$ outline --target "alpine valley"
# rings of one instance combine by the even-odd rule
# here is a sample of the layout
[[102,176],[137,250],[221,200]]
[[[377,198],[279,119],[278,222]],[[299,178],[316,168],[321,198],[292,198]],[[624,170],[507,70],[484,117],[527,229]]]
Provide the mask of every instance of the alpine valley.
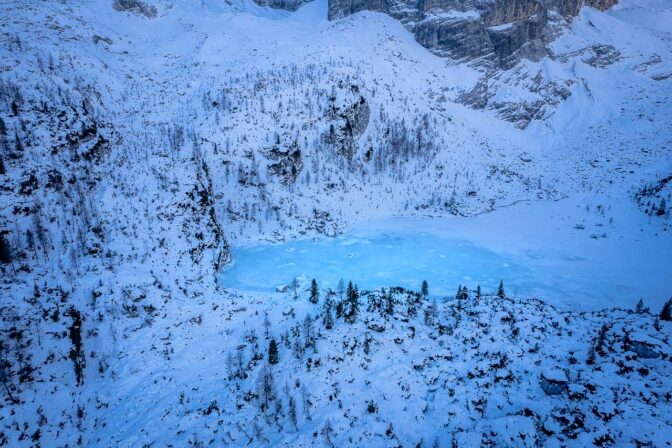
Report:
[[15,447],[668,447],[672,439],[672,2],[661,0],[0,0],[0,446]]

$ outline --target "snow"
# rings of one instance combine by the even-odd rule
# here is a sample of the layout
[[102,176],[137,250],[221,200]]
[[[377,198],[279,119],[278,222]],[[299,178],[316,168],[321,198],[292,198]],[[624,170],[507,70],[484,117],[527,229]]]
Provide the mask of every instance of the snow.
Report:
[[547,369],[543,370],[542,375],[544,379],[551,381],[561,383],[567,382],[568,380],[566,373],[562,370],[555,368],[557,369]]
[[508,22],[510,23],[506,23],[499,25],[488,27],[488,30],[491,30],[496,32],[500,32],[508,30],[513,27],[513,26],[515,22]]
[[[272,291],[275,285],[288,282],[299,276],[313,277],[326,287],[335,288],[340,278],[352,279],[365,288],[398,285],[416,289],[424,279],[433,285],[432,293],[438,297],[453,295],[458,285],[467,285],[473,289],[479,284],[486,291],[495,291],[501,279],[513,295],[527,297],[542,297],[551,303],[575,309],[594,309],[631,306],[639,297],[645,297],[657,309],[669,295],[668,279],[672,277],[672,266],[668,263],[672,240],[643,235],[629,226],[619,227],[617,218],[611,225],[595,227],[592,214],[573,201],[566,200],[555,203],[519,204],[496,212],[471,218],[401,218],[372,221],[350,230],[337,239],[306,239],[284,243],[233,247],[232,254],[236,262],[220,275],[221,286],[252,291]],[[590,238],[591,229],[608,232],[608,238]],[[588,227],[577,230],[579,222]],[[640,215],[636,209],[631,214]]]
[[[455,101],[489,73],[433,56],[393,19],[377,13],[361,13],[337,22],[326,21],[326,0],[309,3],[295,13],[271,10],[246,1],[157,0],[156,19],[113,11],[108,0],[53,2],[14,0],[0,4],[0,114],[7,129],[2,154],[7,173],[0,175],[0,228],[12,247],[13,263],[3,264],[0,286],[3,398],[0,410],[1,446],[314,446],[461,445],[534,446],[592,445],[597,438],[611,437],[616,445],[664,445],[670,438],[670,323],[629,311],[640,295],[655,313],[670,294],[670,228],[665,217],[647,216],[633,198],[640,189],[670,175],[671,79],[657,81],[653,76],[670,71],[669,1],[626,1],[606,14],[586,9],[552,45],[557,57],[524,63],[491,79],[498,101],[537,101],[533,78],[571,83],[571,97],[554,105],[524,131],[500,120],[492,110],[473,110]],[[355,323],[339,318],[330,330],[323,322],[326,288],[341,276],[371,290],[363,296]],[[330,127],[346,127],[341,117],[364,97],[371,116],[349,159],[323,140]],[[415,290],[432,267],[451,269],[456,253],[479,258],[475,264],[460,264],[454,277],[433,272],[428,300],[403,289],[384,296],[375,273],[390,272],[385,285],[404,283]],[[356,262],[320,281],[320,303],[311,305],[304,290],[308,281],[328,267],[312,250],[323,245]],[[234,247],[230,274],[257,263],[269,273],[235,289],[218,285],[217,260],[224,260],[228,243]],[[277,143],[280,152],[299,146],[304,167],[293,183],[269,174],[269,151]],[[280,341],[280,363],[271,368],[280,411],[260,408],[259,379],[263,379],[269,337]],[[551,367],[569,371],[573,387],[550,399],[540,390],[538,377]],[[623,343],[627,333],[658,341],[659,358],[632,357]],[[605,67],[590,66],[584,48],[611,42],[622,56]],[[82,315],[83,384],[76,384],[72,308]],[[475,283],[491,293],[504,270],[517,270],[520,286],[505,279],[508,298],[474,297]],[[404,259],[375,259],[360,263],[366,248],[401,249]],[[278,255],[285,265],[276,273],[271,260],[244,254],[297,248]],[[413,248],[439,255],[422,273]],[[303,284],[298,293],[272,291],[296,275]],[[452,297],[459,283],[470,286],[470,297],[459,304]],[[544,272],[543,279],[526,289],[524,271]],[[594,364],[587,362],[602,328],[607,330]],[[381,311],[383,297],[393,297],[392,314]],[[296,425],[290,417],[291,397],[299,410]],[[403,261],[412,275],[393,271]],[[264,315],[271,325],[266,338]]]

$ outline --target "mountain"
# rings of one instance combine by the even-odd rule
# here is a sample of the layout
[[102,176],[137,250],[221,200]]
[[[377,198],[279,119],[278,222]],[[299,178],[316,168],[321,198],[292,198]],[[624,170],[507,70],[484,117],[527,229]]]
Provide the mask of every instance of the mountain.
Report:
[[384,12],[401,21],[407,29],[414,34],[418,42],[437,55],[447,57],[459,63],[477,61],[479,65],[488,62],[494,67],[509,68],[524,58],[537,60],[550,53],[546,45],[568,26],[584,6],[604,11],[616,4],[615,0],[580,1],[566,0],[544,2],[528,1],[444,1],[412,2],[394,1],[388,2],[368,1],[334,0],[329,3],[329,15],[330,20],[339,19],[364,10]]
[[[669,270],[669,201],[672,122],[672,10],[666,1],[576,2],[442,2],[422,4],[324,1],[255,3],[247,0],[71,0],[64,2],[13,0],[0,4],[0,270],[0,379],[5,393],[0,411],[0,446],[401,446],[664,445],[670,430],[670,323],[659,319]],[[338,298],[320,283],[318,304],[303,290],[268,293],[226,288],[219,280],[222,271],[235,262],[231,247],[335,236],[363,222],[394,216],[444,217],[468,234],[476,221],[494,241],[527,231],[542,248],[572,250],[578,260],[592,255],[623,277],[632,275],[630,264],[618,263],[624,252],[643,260],[636,273],[651,293],[637,310],[628,291],[613,309],[567,309],[508,291],[500,297],[487,290],[476,300],[475,284],[463,296],[437,297],[387,285],[359,293],[358,313],[336,316]],[[278,365],[267,363],[270,339],[277,340]]]

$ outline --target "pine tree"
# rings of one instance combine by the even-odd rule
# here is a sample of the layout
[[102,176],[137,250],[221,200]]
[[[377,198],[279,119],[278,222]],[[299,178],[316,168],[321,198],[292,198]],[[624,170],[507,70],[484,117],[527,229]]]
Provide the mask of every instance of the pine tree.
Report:
[[340,300],[339,300],[336,305],[335,310],[336,308],[336,318],[339,319],[340,319],[344,317],[344,301]]
[[394,300],[391,292],[386,292],[384,288],[382,291],[383,297],[385,301],[385,315],[390,316],[394,315]]
[[2,175],[6,174],[6,171],[4,163],[2,156],[0,156],[0,175]]
[[666,301],[660,313],[659,317],[661,321],[672,321],[672,298]]
[[347,298],[347,307],[345,315],[346,320],[350,323],[355,323],[359,310],[359,292],[356,286],[353,286],[351,280],[348,285],[346,294]]
[[319,299],[319,292],[316,280],[312,278],[310,291],[310,295],[309,299],[311,303],[316,304],[318,303]]
[[475,294],[476,299],[480,299],[482,294],[480,285],[477,285],[476,291]]
[[278,347],[277,343],[275,339],[271,339],[268,350],[268,362],[273,365],[277,364],[279,360],[278,351]]
[[421,293],[424,298],[426,298],[427,297],[429,293],[428,286],[428,282],[425,280],[423,280],[421,288]]
[[645,314],[649,312],[649,308],[645,307],[644,304],[643,300],[644,299],[640,298],[636,305],[636,307],[635,312],[638,314]]
[[498,289],[497,295],[500,299],[504,299],[506,296],[504,289],[503,281],[501,279],[500,282]]

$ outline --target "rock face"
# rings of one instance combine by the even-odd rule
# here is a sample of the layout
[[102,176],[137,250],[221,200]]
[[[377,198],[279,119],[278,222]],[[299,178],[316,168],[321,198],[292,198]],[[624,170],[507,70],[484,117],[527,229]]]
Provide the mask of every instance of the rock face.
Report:
[[615,4],[618,0],[549,0],[540,2],[532,0],[421,0],[417,1],[401,0],[330,0],[328,14],[329,20],[336,20],[364,10],[383,12],[401,21],[415,36],[418,42],[439,56],[449,57],[457,61],[468,62],[476,60],[489,62],[496,67],[509,68],[522,58],[537,59],[547,54],[547,44],[557,33],[557,29],[577,15],[582,5],[591,6],[601,10],[606,10]]

